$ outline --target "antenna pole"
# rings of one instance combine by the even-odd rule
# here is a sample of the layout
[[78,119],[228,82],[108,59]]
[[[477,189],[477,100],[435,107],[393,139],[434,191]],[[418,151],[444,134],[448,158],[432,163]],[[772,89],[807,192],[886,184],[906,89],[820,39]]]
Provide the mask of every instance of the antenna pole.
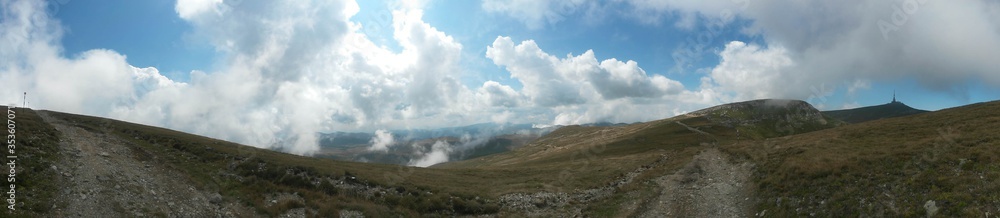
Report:
[[23,100],[22,104],[22,108],[25,108],[26,106],[26,92],[24,92]]

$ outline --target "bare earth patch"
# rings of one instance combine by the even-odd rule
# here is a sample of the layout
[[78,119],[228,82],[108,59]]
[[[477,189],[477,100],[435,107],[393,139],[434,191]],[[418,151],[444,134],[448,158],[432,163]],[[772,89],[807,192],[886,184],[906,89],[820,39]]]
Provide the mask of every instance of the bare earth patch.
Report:
[[657,178],[655,181],[661,188],[660,196],[647,204],[648,210],[640,217],[746,217],[751,215],[752,202],[749,183],[752,167],[750,163],[731,163],[725,155],[715,148],[705,149],[683,168],[672,174]]
[[57,217],[157,217],[235,217],[230,207],[223,203],[218,193],[200,190],[178,171],[162,164],[158,164],[157,157],[146,154],[136,155],[135,145],[128,141],[115,136],[88,130],[48,115],[45,111],[38,114],[61,133],[60,150],[64,157],[54,168],[58,169],[64,183],[60,191],[61,201],[65,201],[68,208],[57,208],[53,215]]

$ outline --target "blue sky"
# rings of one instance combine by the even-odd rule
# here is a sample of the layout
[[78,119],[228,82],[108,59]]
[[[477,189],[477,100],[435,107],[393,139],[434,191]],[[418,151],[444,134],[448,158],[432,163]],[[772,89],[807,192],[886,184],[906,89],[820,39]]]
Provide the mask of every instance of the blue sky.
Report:
[[129,62],[136,66],[147,67],[155,67],[173,79],[186,80],[190,70],[206,70],[211,68],[215,53],[211,45],[190,36],[192,26],[178,17],[173,9],[174,0],[130,1],[124,0],[103,0],[98,2],[69,1],[59,7],[56,16],[67,30],[62,41],[68,55],[76,54],[87,50],[101,48],[112,49],[128,56]]
[[[515,18],[484,11],[481,1],[433,1],[426,3],[424,20],[436,28],[455,37],[457,41],[465,46],[463,64],[471,73],[463,75],[462,81],[471,87],[491,79],[520,89],[520,83],[501,67],[496,66],[484,57],[487,46],[499,35],[509,36],[517,40],[534,40],[547,52],[554,55],[579,54],[592,49],[599,60],[611,58],[636,61],[647,73],[664,75],[681,82],[687,87],[698,87],[702,74],[699,69],[710,68],[719,63],[719,56],[715,53],[723,49],[725,43],[733,40],[762,43],[761,36],[741,34],[738,28],[746,24],[729,23],[723,33],[714,36],[693,68],[678,70],[671,55],[685,40],[696,39],[700,31],[679,29],[669,24],[678,21],[679,16],[664,16],[658,25],[650,25],[619,16],[609,16],[597,21],[569,18],[561,22],[536,29],[527,28]],[[62,41],[68,55],[96,48],[112,49],[127,56],[130,63],[138,67],[154,67],[169,78],[180,81],[189,81],[188,72],[195,70],[210,71],[217,55],[209,43],[192,35],[192,25],[177,16],[173,8],[175,1],[167,0],[137,1],[105,0],[96,4],[71,0],[57,9],[56,16],[67,30]],[[868,88],[848,97],[845,90],[838,90],[825,98],[829,103],[822,105],[829,109],[885,103],[892,90],[898,90],[901,99],[915,107],[934,110],[976,102],[994,100],[998,97],[996,89],[970,80],[951,91],[929,90],[904,77],[894,81],[875,82]],[[351,19],[366,26],[364,32],[372,34],[375,42],[398,51],[399,47],[392,38],[391,19],[392,1],[358,1],[361,11]]]
[[[485,122],[533,123],[542,125],[599,122],[633,122],[660,119],[718,104],[763,98],[804,99],[825,110],[887,104],[895,90],[900,100],[919,109],[933,110],[1000,99],[1000,62],[1000,3],[982,0],[951,3],[908,1],[871,2],[860,0],[794,3],[783,0],[753,1],[672,1],[494,0],[472,1],[305,1],[294,4],[247,0],[53,1],[27,0],[2,0],[5,29],[0,78],[29,81],[15,88],[34,94],[32,101],[37,107],[127,120],[258,145],[295,144],[294,153],[307,153],[314,148],[308,141],[314,132],[423,128],[467,125]],[[4,95],[21,92],[5,90]]]

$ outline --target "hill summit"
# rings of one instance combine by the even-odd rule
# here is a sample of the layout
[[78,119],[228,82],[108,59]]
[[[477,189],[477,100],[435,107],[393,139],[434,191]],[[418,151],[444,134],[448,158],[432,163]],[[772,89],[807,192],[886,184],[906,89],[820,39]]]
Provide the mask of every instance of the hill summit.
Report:
[[744,135],[754,138],[766,138],[777,137],[819,130],[837,126],[842,123],[827,116],[807,102],[799,100],[779,99],[762,99],[721,105],[700,110],[690,113],[687,116],[704,118],[731,128],[735,128]]

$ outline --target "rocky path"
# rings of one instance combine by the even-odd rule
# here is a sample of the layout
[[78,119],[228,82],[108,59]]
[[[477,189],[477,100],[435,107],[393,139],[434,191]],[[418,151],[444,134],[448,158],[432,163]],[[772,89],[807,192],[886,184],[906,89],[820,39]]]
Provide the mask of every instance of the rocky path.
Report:
[[234,216],[222,202],[221,196],[217,193],[199,190],[179,172],[156,161],[157,157],[141,151],[128,141],[113,136],[87,130],[73,125],[43,112],[39,112],[40,116],[61,133],[60,150],[64,156],[58,164],[53,166],[62,176],[63,185],[60,191],[61,201],[65,201],[68,208],[56,208],[53,215],[57,217],[228,217]]
[[654,181],[662,188],[659,197],[648,203],[648,210],[640,217],[747,217],[751,215],[750,210],[752,203],[750,188],[750,178],[752,166],[748,163],[730,163],[727,157],[716,148],[709,148],[697,155],[683,168],[673,174],[660,177]]

